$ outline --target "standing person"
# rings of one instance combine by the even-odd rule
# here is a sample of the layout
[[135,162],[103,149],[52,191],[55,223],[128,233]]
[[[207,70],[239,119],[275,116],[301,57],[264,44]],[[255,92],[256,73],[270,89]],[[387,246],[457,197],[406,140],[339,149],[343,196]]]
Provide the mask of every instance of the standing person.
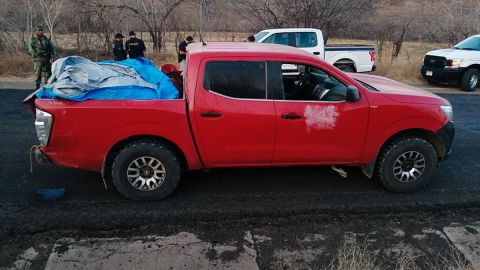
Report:
[[35,75],[35,79],[36,89],[40,88],[41,83],[42,79],[42,73],[45,73],[45,83],[47,83],[49,77],[52,75],[51,70],[51,61],[54,55],[54,48],[49,38],[44,35],[44,28],[39,25],[36,29],[35,35],[32,36],[31,41],[29,45],[29,51],[33,59]]
[[255,37],[254,36],[250,36],[247,38],[247,42],[255,42]]
[[114,61],[119,61],[126,60],[127,58],[127,54],[124,48],[123,41],[124,36],[120,33],[116,33],[115,38],[115,39],[112,46],[113,50],[113,53]]
[[187,48],[188,44],[193,43],[193,37],[189,36],[186,39],[180,43],[178,49],[178,54],[179,70],[183,72],[185,68],[186,56],[187,52]]
[[146,49],[146,47],[143,40],[142,39],[136,38],[136,35],[134,31],[130,31],[129,34],[129,40],[126,41],[125,46],[125,47],[130,59],[134,59],[140,57],[144,57],[144,53]]

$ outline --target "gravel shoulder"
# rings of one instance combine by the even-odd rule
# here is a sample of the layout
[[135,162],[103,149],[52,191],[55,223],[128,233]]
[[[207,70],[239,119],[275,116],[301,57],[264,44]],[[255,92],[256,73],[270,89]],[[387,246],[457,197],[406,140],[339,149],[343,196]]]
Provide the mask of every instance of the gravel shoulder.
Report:
[[9,89],[28,90],[34,90],[35,86],[34,79],[33,77],[29,78],[14,78],[8,77],[10,78],[0,78],[0,90],[5,89]]

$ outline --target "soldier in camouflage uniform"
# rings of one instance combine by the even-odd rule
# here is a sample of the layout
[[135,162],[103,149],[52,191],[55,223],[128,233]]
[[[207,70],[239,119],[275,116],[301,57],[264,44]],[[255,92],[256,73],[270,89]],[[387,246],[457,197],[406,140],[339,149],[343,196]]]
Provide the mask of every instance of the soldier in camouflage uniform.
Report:
[[45,84],[51,75],[51,60],[54,55],[54,48],[49,38],[44,35],[44,31],[43,27],[37,27],[35,35],[32,36],[31,42],[29,46],[29,51],[33,59],[34,66],[35,76],[36,89],[40,88],[42,77],[42,73],[45,73]]

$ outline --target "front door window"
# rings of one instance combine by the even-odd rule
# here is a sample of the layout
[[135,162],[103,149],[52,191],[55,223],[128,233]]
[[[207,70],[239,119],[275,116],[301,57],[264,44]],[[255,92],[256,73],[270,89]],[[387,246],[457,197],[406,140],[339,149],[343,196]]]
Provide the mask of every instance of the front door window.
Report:
[[282,80],[283,88],[283,99],[286,100],[309,101],[344,101],[346,98],[347,86],[334,77],[330,75],[318,68],[307,65],[286,63],[281,63]]

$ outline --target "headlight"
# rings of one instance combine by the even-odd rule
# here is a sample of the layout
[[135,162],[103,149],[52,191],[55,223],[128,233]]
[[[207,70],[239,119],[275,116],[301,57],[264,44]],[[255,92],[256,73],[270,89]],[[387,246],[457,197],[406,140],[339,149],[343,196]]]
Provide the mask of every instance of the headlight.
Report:
[[48,144],[51,129],[53,121],[53,118],[51,114],[46,112],[39,109],[36,109],[35,127],[36,129],[37,136],[40,142],[43,146],[47,146]]
[[441,108],[441,110],[448,119],[449,121],[453,122],[453,110],[451,105],[443,105],[439,108]]
[[448,60],[448,66],[447,64],[446,68],[459,68],[461,63],[464,59],[462,58],[457,58],[459,59],[454,59]]

